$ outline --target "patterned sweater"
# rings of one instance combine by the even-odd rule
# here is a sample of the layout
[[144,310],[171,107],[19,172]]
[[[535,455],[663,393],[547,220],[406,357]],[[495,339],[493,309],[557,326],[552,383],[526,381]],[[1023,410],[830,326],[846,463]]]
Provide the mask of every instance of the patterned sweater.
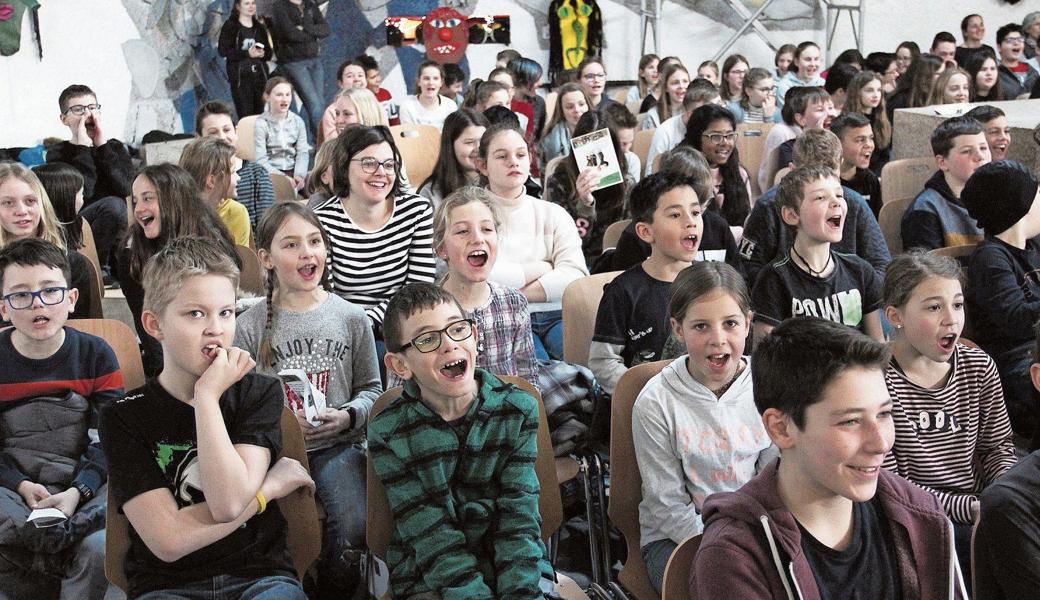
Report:
[[369,447],[375,472],[386,488],[395,527],[387,554],[392,597],[403,598],[426,592],[435,592],[444,600],[540,599],[539,578],[552,573],[540,535],[541,520],[538,510],[539,484],[534,468],[537,449],[538,413],[534,398],[478,368],[475,375],[479,393],[464,418],[448,423],[419,400],[420,389],[411,381],[406,383],[403,394],[369,422]]

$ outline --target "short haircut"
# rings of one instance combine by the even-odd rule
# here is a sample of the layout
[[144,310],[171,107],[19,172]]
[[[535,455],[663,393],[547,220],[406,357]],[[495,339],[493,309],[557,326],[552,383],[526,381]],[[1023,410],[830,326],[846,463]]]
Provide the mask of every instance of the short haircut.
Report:
[[528,88],[539,80],[543,74],[543,70],[540,64],[536,61],[529,58],[521,57],[512,59],[508,62],[507,67],[514,75],[514,84],[519,88]]
[[732,266],[722,261],[705,260],[695,262],[680,272],[670,287],[668,305],[669,316],[677,321],[682,321],[690,305],[717,290],[726,291],[735,301],[744,315],[751,313],[751,302],[746,283],[742,275]]
[[804,131],[795,138],[793,149],[793,161],[796,167],[819,166],[835,170],[840,168],[842,156],[842,147],[841,142],[837,135],[828,130],[815,128]]
[[388,352],[401,352],[404,343],[402,326],[404,321],[420,311],[433,309],[442,304],[450,304],[458,308],[460,315],[466,314],[454,296],[441,287],[431,283],[411,283],[402,287],[396,292],[387,305],[383,323],[383,337]]
[[950,32],[944,31],[939,31],[934,37],[930,48],[935,50],[940,43],[951,43],[956,45],[956,38]]
[[234,123],[234,120],[231,107],[226,102],[215,100],[204,103],[196,112],[194,124],[195,128],[195,134],[201,136],[203,133],[203,123],[206,118],[212,115],[227,115]]
[[710,102],[720,95],[719,89],[710,81],[704,78],[699,77],[691,81],[685,93],[682,104],[684,111],[688,111]]
[[638,122],[636,116],[622,103],[615,102],[610,104],[602,110],[608,122],[615,130],[624,129],[632,129],[638,127]]
[[353,66],[357,66],[364,71],[364,67],[354,59],[347,59],[340,64],[337,70],[337,81],[342,82],[343,75],[344,71],[347,67]]
[[60,111],[63,115],[68,107],[68,103],[70,99],[79,96],[89,95],[94,96],[95,101],[97,97],[94,91],[88,86],[81,84],[74,84],[65,88],[59,95],[59,105]]
[[[632,188],[629,199],[629,204],[633,222],[652,224],[654,214],[660,197],[673,189],[685,186],[689,187],[696,192],[698,188],[696,181],[682,174],[673,172],[659,172],[643,178]],[[701,203],[705,202],[705,198],[699,198]]]
[[931,276],[955,280],[963,284],[962,270],[958,262],[950,257],[934,255],[923,249],[917,248],[894,257],[886,267],[882,295],[884,306],[904,307],[916,287]]
[[710,172],[710,168],[702,152],[688,145],[681,144],[662,154],[659,165],[658,172],[664,172],[675,173],[694,180],[696,184],[694,188],[702,205],[706,205],[712,197],[713,183]]
[[805,427],[805,413],[808,407],[820,401],[826,387],[849,368],[862,368],[882,372],[886,369],[890,359],[889,347],[846,325],[815,317],[799,317],[785,320],[763,339],[756,342],[751,363],[754,401],[760,414],[772,408],[788,416],[800,430]]
[[47,267],[60,270],[67,285],[71,283],[70,265],[66,252],[54,244],[36,237],[30,237],[13,241],[0,249],[0,290],[3,290],[3,279],[7,268],[13,265],[28,267],[43,265]]
[[466,83],[466,76],[464,70],[456,64],[450,63],[443,65],[444,73],[444,85],[449,86],[459,82]]
[[838,179],[833,166],[817,165],[797,167],[785,175],[777,188],[776,197],[776,205],[778,210],[784,207],[790,208],[798,213],[804,197],[804,187],[812,182],[827,178]]
[[376,60],[372,56],[365,54],[360,54],[353,60],[358,64],[367,72],[373,70],[379,71],[379,66]]
[[864,114],[857,112],[843,112],[832,121],[830,129],[840,140],[843,137],[845,132],[850,129],[855,129],[872,126],[870,120]]
[[496,62],[501,61],[505,61],[508,65],[508,62],[522,57],[522,55],[516,50],[508,48],[497,53],[496,58]]
[[972,118],[984,125],[997,118],[1006,116],[1003,110],[997,107],[989,105],[980,105],[973,108],[964,115],[964,116]]
[[233,288],[237,289],[239,280],[239,269],[223,247],[217,241],[193,236],[184,236],[170,241],[146,262],[142,280],[142,286],[144,290],[143,309],[160,316],[175,297],[186,281],[194,277],[213,275],[225,277],[232,283]]
[[1024,32],[1021,25],[1014,23],[1008,23],[998,29],[996,35],[996,41],[998,45],[1002,44],[1007,35],[1014,33],[1024,34]]
[[390,146],[395,164],[395,178],[387,197],[395,197],[399,194],[401,185],[401,157],[390,131],[386,126],[359,126],[347,127],[335,139],[333,150],[332,162],[333,172],[337,174],[333,179],[333,191],[339,198],[347,198],[350,193],[350,182],[347,174],[352,159],[359,153],[370,146],[386,143]]
[[520,129],[520,124],[519,117],[509,107],[500,105],[488,108],[482,114],[489,124],[504,123],[516,128]]
[[981,123],[973,118],[964,115],[947,119],[941,122],[931,134],[930,141],[934,155],[947,157],[954,145],[954,138],[963,135],[975,135],[983,132],[983,127]]
[[828,71],[827,79],[825,81],[824,88],[827,93],[831,95],[840,90],[846,90],[851,82],[861,71],[855,68],[851,63],[840,63],[831,67]]
[[784,122],[790,125],[796,124],[795,117],[796,114],[804,114],[810,105],[819,102],[824,102],[829,98],[829,94],[821,87],[807,86],[791,87],[786,93],[784,99],[784,104],[781,112]]

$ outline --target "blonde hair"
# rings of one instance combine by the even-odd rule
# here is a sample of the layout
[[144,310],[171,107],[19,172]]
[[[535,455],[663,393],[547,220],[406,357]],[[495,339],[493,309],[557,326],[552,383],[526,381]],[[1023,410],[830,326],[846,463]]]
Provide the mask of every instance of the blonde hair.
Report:
[[330,186],[322,180],[322,174],[332,166],[333,151],[335,146],[335,140],[328,140],[322,143],[315,156],[313,169],[308,173],[305,192],[309,195],[320,193],[328,197],[335,195]]
[[793,149],[793,161],[796,167],[822,166],[836,170],[840,169],[842,154],[842,147],[840,139],[831,131],[823,129],[808,129],[796,138]]
[[969,86],[969,99],[973,85],[973,77],[959,67],[949,67],[944,70],[934,82],[927,103],[929,105],[939,105],[948,103],[945,99],[945,89],[950,79],[954,76],[959,74],[964,76]]
[[[237,290],[240,272],[239,268],[217,241],[193,236],[184,236],[170,241],[147,261],[143,274],[142,285],[144,290],[143,309],[158,315],[162,314],[175,297],[186,281],[194,277],[213,275],[225,277],[232,283],[232,287]],[[233,296],[229,301],[234,302]]]
[[496,197],[485,188],[474,186],[464,186],[447,196],[436,210],[433,219],[433,237],[432,247],[436,249],[443,244],[451,213],[455,209],[473,203],[479,203],[485,205],[490,211],[497,230],[501,225],[501,219],[496,206]]
[[224,194],[224,186],[220,183],[226,183],[231,174],[235,148],[221,139],[207,137],[194,140],[184,148],[178,164],[189,173],[203,196],[207,196],[209,192],[206,188],[208,176],[214,176],[218,182],[213,186],[219,190],[222,198]]
[[360,124],[368,126],[389,126],[388,120],[385,112],[372,92],[366,88],[349,88],[339,92],[338,96],[347,97],[352,101],[356,109]]
[[[11,178],[17,178],[28,185],[39,202],[40,208],[40,222],[35,232],[34,237],[53,243],[64,251],[68,251],[61,228],[48,195],[42,183],[34,172],[20,163],[4,161],[0,163],[0,185]],[[11,234],[0,226],[0,247],[4,247],[15,240]]]

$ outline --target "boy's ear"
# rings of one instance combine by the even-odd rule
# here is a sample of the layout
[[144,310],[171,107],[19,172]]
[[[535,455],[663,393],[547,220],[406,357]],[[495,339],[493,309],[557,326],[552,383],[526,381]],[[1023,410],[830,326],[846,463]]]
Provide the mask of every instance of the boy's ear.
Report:
[[790,417],[786,414],[775,408],[769,408],[761,416],[764,428],[772,441],[780,450],[791,449],[795,443],[795,438],[794,434],[796,427]]
[[148,334],[157,340],[162,341],[163,335],[159,316],[153,312],[148,310],[142,311],[141,322],[144,329]]
[[1040,391],[1040,363],[1033,363],[1030,367],[1030,378],[1035,389]]
[[79,298],[79,292],[78,288],[69,288],[66,293],[66,300],[69,304],[69,314],[71,315],[75,308],[77,302]]
[[402,353],[392,352],[387,351],[384,356],[384,363],[388,372],[392,372],[399,376],[402,380],[409,380],[412,376],[412,371],[404,358]]
[[783,221],[786,224],[793,227],[797,227],[800,222],[798,212],[789,206],[782,206],[780,209],[780,214]]
[[646,243],[650,244],[654,244],[654,236],[650,224],[645,222],[640,221],[636,222],[635,229],[637,236]]

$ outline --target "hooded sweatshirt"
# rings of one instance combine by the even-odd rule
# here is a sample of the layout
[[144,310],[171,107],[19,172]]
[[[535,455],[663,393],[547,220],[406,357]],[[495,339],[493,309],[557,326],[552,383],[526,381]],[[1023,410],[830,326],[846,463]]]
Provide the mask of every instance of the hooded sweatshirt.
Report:
[[[715,494],[705,502],[703,516],[706,528],[689,580],[690,596],[702,599],[733,598],[818,600],[821,596],[814,574],[802,547],[801,533],[796,519],[783,503],[778,490],[778,459],[737,491]],[[889,526],[904,600],[929,600],[967,598],[953,546],[952,525],[935,497],[885,469],[880,469],[876,494],[883,512],[882,523]]]
[[983,240],[983,232],[947,183],[941,170],[936,172],[925,184],[924,189],[908,207],[901,221],[901,232],[904,249],[919,248],[929,250],[951,246],[973,244]]
[[692,377],[686,365],[688,355],[684,355],[668,365],[648,382],[636,399],[633,409],[633,442],[642,482],[643,496],[639,506],[641,547],[664,538],[678,543],[704,530],[700,512],[706,498],[713,493],[736,490],[776,457],[777,452],[765,431],[753,400],[750,361],[720,398]]

